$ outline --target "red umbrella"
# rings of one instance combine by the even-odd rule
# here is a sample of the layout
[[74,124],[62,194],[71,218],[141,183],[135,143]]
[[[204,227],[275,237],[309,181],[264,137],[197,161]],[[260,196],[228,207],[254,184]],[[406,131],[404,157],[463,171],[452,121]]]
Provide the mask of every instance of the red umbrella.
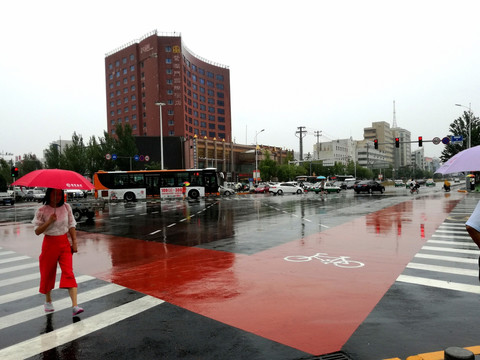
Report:
[[11,184],[15,186],[36,187],[45,187],[66,190],[70,189],[91,190],[95,187],[84,177],[78,173],[73,171],[60,169],[43,169],[30,172]]

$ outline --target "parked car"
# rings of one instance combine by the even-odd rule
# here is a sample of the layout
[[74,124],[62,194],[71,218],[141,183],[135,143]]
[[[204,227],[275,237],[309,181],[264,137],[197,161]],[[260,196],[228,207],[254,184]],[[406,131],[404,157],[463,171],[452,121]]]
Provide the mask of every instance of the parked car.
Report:
[[454,183],[459,183],[460,181],[461,180],[457,177],[456,177],[453,179]]
[[434,180],[432,179],[427,179],[425,185],[426,183],[427,188],[429,186],[436,186],[436,184]]
[[14,205],[15,201],[14,197],[8,193],[6,192],[0,192],[0,203],[4,205],[10,204],[8,205]]
[[33,189],[35,190],[28,190],[26,191],[25,200],[28,201],[35,201],[39,202],[43,200],[45,196],[45,192],[41,190],[37,190]]
[[375,191],[382,193],[385,191],[385,187],[378,182],[373,180],[364,180],[366,181],[361,181],[358,183],[354,185],[354,190],[358,195],[360,192],[364,192],[371,193]]
[[230,196],[234,194],[236,192],[233,189],[225,187],[226,186],[219,186],[219,191],[220,195],[226,196]]
[[71,190],[66,190],[64,191],[67,196],[68,199],[76,198],[74,199],[84,198],[85,196],[83,191],[81,190],[77,190],[73,189]]
[[291,183],[281,183],[279,184],[271,185],[269,189],[269,192],[274,194],[275,195],[284,195],[282,194],[287,193],[300,194],[304,192],[302,188]]
[[271,187],[267,184],[260,184],[255,188],[254,193],[269,193],[269,188]]
[[345,179],[346,188],[349,189],[355,188],[354,187],[354,185],[359,182],[359,181],[354,178],[347,178],[349,179]]
[[401,180],[395,180],[394,182],[394,186],[397,187],[405,187],[405,183]]

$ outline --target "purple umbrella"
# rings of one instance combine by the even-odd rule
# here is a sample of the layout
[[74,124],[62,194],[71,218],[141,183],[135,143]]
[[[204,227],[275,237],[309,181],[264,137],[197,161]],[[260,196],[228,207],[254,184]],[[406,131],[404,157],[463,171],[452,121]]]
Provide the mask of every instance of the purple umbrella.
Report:
[[451,158],[440,167],[435,173],[445,174],[463,172],[467,172],[480,171],[480,145],[462,151],[458,153]]

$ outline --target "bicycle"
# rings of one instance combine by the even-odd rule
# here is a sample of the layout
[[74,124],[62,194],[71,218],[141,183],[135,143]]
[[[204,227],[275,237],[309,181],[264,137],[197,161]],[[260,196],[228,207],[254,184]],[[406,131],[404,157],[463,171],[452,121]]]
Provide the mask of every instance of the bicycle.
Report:
[[313,260],[311,259],[316,259],[320,260],[324,264],[332,264],[338,267],[347,268],[357,268],[362,267],[366,264],[353,260],[349,260],[350,257],[346,256],[340,256],[336,257],[330,256],[326,253],[318,253],[312,256],[288,256],[283,259],[291,262],[305,262]]

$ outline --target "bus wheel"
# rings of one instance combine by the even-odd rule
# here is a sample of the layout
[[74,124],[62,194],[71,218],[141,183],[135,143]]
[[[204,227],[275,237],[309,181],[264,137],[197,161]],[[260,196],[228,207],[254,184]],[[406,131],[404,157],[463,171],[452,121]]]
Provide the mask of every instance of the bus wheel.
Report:
[[194,190],[189,191],[188,196],[193,199],[197,199],[199,196],[200,195],[198,190],[192,189]]
[[131,192],[126,192],[124,196],[124,200],[128,202],[135,201],[136,197],[135,199],[135,194]]

